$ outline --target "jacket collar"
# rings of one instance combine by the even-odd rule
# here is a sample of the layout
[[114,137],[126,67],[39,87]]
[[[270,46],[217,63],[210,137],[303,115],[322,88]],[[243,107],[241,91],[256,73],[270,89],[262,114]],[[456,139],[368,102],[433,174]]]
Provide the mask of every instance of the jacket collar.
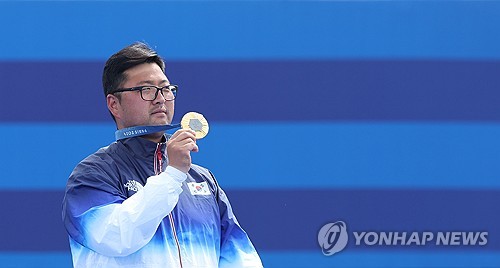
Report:
[[158,146],[160,146],[162,152],[164,152],[166,147],[166,141],[169,136],[165,134],[164,138],[164,142],[157,143],[146,139],[141,137],[135,137],[124,139],[117,142],[122,143],[125,148],[129,150],[131,154],[142,158],[151,159],[154,155]]

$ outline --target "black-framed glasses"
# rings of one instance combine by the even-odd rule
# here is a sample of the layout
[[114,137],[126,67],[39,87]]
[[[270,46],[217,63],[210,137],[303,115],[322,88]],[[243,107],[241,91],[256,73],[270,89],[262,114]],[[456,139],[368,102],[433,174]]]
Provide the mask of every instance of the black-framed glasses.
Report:
[[161,92],[162,96],[168,101],[174,100],[176,98],[178,87],[177,85],[168,85],[163,87],[159,87],[150,85],[148,86],[141,86],[129,88],[124,88],[118,89],[109,93],[111,94],[128,91],[140,91],[141,98],[146,101],[152,101],[156,99],[158,95],[158,92]]

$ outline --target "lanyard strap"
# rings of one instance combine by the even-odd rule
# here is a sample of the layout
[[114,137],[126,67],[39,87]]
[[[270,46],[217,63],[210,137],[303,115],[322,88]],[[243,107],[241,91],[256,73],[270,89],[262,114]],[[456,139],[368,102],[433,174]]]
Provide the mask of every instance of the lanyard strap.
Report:
[[179,128],[182,126],[179,124],[171,124],[173,125],[169,125],[147,126],[138,126],[121,129],[116,131],[115,133],[115,137],[117,141],[123,139],[128,138],[145,135],[152,133],[170,130],[173,129]]

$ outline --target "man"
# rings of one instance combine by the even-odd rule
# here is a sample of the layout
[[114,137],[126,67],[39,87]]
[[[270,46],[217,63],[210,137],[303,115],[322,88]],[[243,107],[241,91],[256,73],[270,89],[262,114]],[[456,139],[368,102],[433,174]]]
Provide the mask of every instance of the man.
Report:
[[[63,220],[68,232],[74,267],[262,267],[259,256],[247,235],[237,222],[227,198],[209,170],[191,163],[190,153],[199,151],[193,130],[178,130],[170,137],[163,132],[151,133],[143,136],[121,139],[87,157],[75,167],[67,183],[62,212]],[[135,126],[166,125],[172,122],[177,86],[171,85],[164,72],[164,62],[151,48],[142,43],[136,43],[121,50],[107,60],[103,73],[103,86],[108,108],[119,130]]]

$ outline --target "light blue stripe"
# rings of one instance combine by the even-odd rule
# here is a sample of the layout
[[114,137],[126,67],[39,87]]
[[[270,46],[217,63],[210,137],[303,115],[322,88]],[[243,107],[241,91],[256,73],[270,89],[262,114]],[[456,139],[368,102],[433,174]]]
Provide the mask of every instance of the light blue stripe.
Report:
[[[469,189],[500,188],[500,124],[442,123],[296,123],[211,123],[208,137],[198,141],[200,152],[193,154],[194,162],[210,168],[224,188],[287,188],[310,189],[334,187],[357,188],[462,188]],[[0,128],[1,168],[0,189],[63,189],[67,178],[76,164],[89,154],[112,142],[115,128],[113,124],[2,124]]]
[[320,188],[331,187],[366,188],[500,188],[500,138],[500,125],[481,124],[421,123],[291,123],[285,123],[215,125],[206,140],[200,141],[200,153],[193,159],[212,168],[222,185],[234,188]]
[[69,268],[73,267],[71,258],[71,254],[69,251],[65,252],[0,252],[0,266],[4,268]]
[[[388,252],[371,252],[353,253],[344,251],[332,256],[323,256],[318,247],[318,251],[286,251],[282,252],[264,251],[259,252],[265,268],[294,268],[315,267],[313,268],[334,267],[351,268],[372,267],[396,268],[407,267],[421,268],[428,267],[445,267],[466,268],[483,267],[481,268],[494,267],[498,267],[500,263],[500,254],[497,252],[456,252],[452,251],[444,253],[408,251]],[[0,259],[1,267],[12,268],[31,268],[35,267],[60,268],[71,268],[71,256],[69,252],[33,253],[35,252],[18,252],[14,253],[0,252]]]
[[391,268],[400,268],[404,267],[409,268],[440,267],[469,268],[479,267],[483,268],[494,267],[499,267],[500,261],[500,254],[497,252],[456,252],[451,251],[444,253],[409,251],[384,252],[370,251],[359,253],[353,253],[344,251],[331,256],[324,256],[318,248],[318,251],[296,251],[274,252],[259,252],[265,268],[302,268],[306,267],[323,268],[339,267],[346,268],[360,268],[364,267]]
[[499,33],[500,17],[500,2],[496,1],[154,1],[148,2],[121,1],[0,1],[0,24],[9,26],[0,28],[0,60],[36,60],[105,59],[122,47],[136,40],[144,40],[157,47],[159,52],[169,60],[260,59],[283,59],[368,58],[399,59],[403,58],[474,59],[500,59],[500,35],[494,33]]
[[111,124],[66,124],[4,124],[0,125],[0,147],[2,151],[0,159],[0,169],[2,173],[0,180],[0,189],[64,189],[67,179],[75,166],[88,155],[114,141],[114,132],[116,128]]

